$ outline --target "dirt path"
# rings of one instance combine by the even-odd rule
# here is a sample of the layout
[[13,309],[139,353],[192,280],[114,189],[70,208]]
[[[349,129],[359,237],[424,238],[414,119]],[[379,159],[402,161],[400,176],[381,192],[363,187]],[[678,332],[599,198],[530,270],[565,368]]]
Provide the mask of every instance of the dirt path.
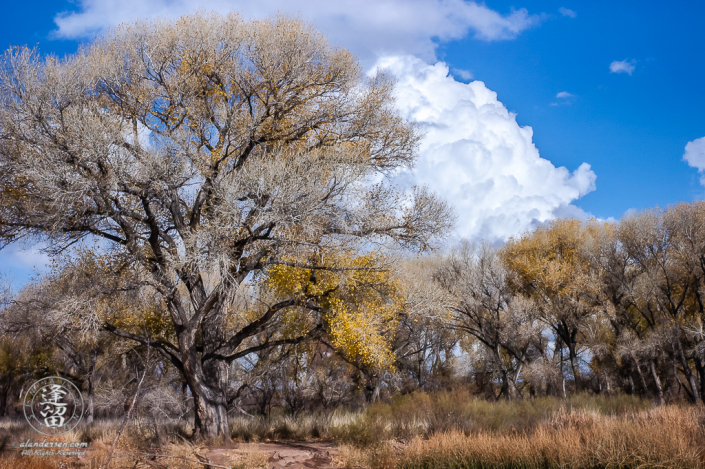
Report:
[[240,459],[254,464],[266,462],[263,467],[270,469],[334,469],[333,460],[337,454],[337,448],[331,444],[327,443],[274,442],[270,443],[246,443],[238,444],[236,448],[211,448],[203,455],[218,465],[220,460],[225,466],[229,462]]

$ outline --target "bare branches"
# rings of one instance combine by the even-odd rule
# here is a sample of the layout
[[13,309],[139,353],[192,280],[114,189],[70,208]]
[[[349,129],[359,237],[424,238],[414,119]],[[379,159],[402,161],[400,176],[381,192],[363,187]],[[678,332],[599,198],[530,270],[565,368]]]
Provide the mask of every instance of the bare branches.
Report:
[[[201,406],[223,405],[226,370],[223,363],[259,350],[295,343],[310,336],[308,327],[288,337],[281,333],[284,305],[256,314],[234,301],[242,288],[267,296],[267,276],[281,261],[296,265],[313,253],[333,254],[353,251],[366,243],[391,243],[421,251],[429,249],[451,228],[452,214],[446,204],[421,187],[404,193],[385,180],[375,185],[370,181],[413,164],[419,139],[418,129],[400,117],[393,103],[393,81],[383,74],[367,80],[350,52],[330,46],[322,35],[303,22],[281,16],[263,21],[245,21],[236,15],[196,14],[173,21],[152,21],[120,26],[70,58],[41,60],[34,50],[7,51],[0,72],[0,242],[7,244],[23,237],[42,236],[57,255],[79,240],[102,237],[130,266],[122,273],[146,295],[155,294],[147,311],[134,313],[144,318],[155,309],[170,319],[158,340],[145,337],[107,317],[104,328],[120,337],[156,348],[182,370]],[[318,325],[328,309],[316,296],[299,305],[318,320],[308,319]],[[197,407],[197,414],[216,417],[225,433],[227,415]],[[99,262],[95,275],[111,275]],[[288,305],[286,297],[274,302]]]
[[166,356],[177,369],[182,370],[183,366],[178,350],[174,345],[164,341],[159,341],[140,335],[127,332],[119,329],[113,325],[105,322],[104,326],[105,330],[120,337],[134,341],[146,346],[154,348]]
[[[138,382],[130,405],[117,432],[112,444],[109,450],[105,460],[101,466],[101,469],[106,469],[108,468],[118,441],[122,434],[128,421],[129,421],[131,417],[141,390],[142,384],[147,374],[147,368],[146,366]],[[147,360],[148,362],[150,357],[148,352]]]

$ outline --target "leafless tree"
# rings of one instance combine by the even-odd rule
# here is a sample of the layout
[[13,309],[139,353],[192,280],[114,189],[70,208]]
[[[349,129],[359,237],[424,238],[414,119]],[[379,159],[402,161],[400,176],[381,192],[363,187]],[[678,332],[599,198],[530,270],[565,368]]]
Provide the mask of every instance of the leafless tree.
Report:
[[456,303],[451,307],[453,314],[453,327],[462,332],[470,335],[484,346],[494,361],[494,365],[500,374],[502,383],[501,391],[506,400],[517,397],[517,385],[522,369],[537,354],[537,346],[541,339],[541,331],[536,322],[536,312],[530,300],[512,294],[507,278],[507,272],[497,251],[487,244],[475,249],[469,243],[463,243],[447,260],[438,273],[438,279],[456,299]]

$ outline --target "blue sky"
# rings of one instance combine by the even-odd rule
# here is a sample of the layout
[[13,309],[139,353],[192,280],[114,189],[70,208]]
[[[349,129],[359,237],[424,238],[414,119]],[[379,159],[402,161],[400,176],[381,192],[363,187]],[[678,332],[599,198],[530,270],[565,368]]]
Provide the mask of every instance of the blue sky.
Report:
[[[239,11],[246,17],[266,17],[280,11],[297,14],[329,34],[331,41],[357,52],[366,70],[376,64],[396,75],[400,84],[400,107],[405,115],[429,129],[428,140],[423,146],[418,170],[399,177],[431,186],[454,203],[459,216],[459,236],[500,240],[558,216],[619,218],[627,211],[704,198],[705,188],[697,169],[683,160],[686,145],[692,141],[690,162],[705,171],[705,138],[705,30],[702,26],[705,4],[698,2],[566,2],[542,1],[473,3],[461,0],[306,1],[156,0],[149,2],[134,0],[82,0],[75,2],[24,1],[8,3],[0,20],[0,45],[38,45],[42,52],[65,55],[115,23],[141,18],[180,15],[198,10]],[[12,249],[0,254],[0,270],[23,282],[46,260],[37,252]],[[420,113],[420,102],[429,102]]]
[[[487,3],[502,12],[513,5],[525,7],[531,12],[549,12],[555,15],[560,7],[571,8],[576,14],[576,18],[556,17],[524,32],[512,41],[488,42],[466,39],[441,46],[438,57],[459,68],[467,69],[498,93],[500,100],[511,110],[517,112],[519,124],[533,126],[534,140],[542,155],[557,165],[573,166],[588,161],[597,175],[597,189],[574,204],[599,217],[620,217],[627,209],[640,209],[702,198],[705,191],[698,181],[697,171],[682,161],[686,142],[705,136],[705,32],[702,21],[705,16],[705,2],[598,2],[592,1],[573,4],[559,2]],[[610,73],[609,63],[624,60],[637,60],[632,74]],[[550,106],[562,90],[576,95],[569,104]]]

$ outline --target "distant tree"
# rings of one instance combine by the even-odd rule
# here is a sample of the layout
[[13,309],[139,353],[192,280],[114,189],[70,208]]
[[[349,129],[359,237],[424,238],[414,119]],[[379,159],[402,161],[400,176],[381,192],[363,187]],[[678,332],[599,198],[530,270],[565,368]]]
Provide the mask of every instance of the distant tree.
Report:
[[[159,350],[181,373],[194,396],[197,436],[206,437],[228,436],[227,402],[229,363],[254,352],[301,342],[326,330],[333,334],[355,334],[343,320],[370,310],[331,307],[330,295],[347,296],[345,280],[326,290],[312,289],[276,299],[267,293],[269,273],[285,266],[307,272],[313,285],[323,271],[380,270],[371,243],[394,242],[406,248],[424,250],[451,225],[448,206],[420,187],[404,194],[379,178],[414,162],[418,133],[394,111],[391,80],[383,75],[365,79],[353,56],[346,50],[331,47],[321,35],[303,23],[283,17],[248,23],[236,15],[220,16],[214,14],[120,26],[71,57],[40,59],[36,51],[19,48],[6,52],[0,72],[0,238],[4,245],[27,237],[42,237],[55,255],[79,241],[96,238],[109,245],[110,265],[122,264],[125,283],[142,286],[141,295],[157,294],[166,314],[170,333],[156,338],[112,315],[99,317],[105,330]],[[367,265],[343,264],[335,259],[361,248],[370,251]],[[306,318],[299,328],[285,326],[284,318],[298,308]],[[338,344],[356,345],[355,338],[339,336]],[[247,292],[253,292],[258,301],[243,302]]]
[[[109,366],[119,352],[118,338],[105,330],[98,318],[114,315],[116,310],[125,305],[125,301],[107,293],[112,292],[114,282],[106,282],[102,263],[91,254],[54,264],[55,271],[24,287],[0,314],[0,334],[12,337],[31,337],[48,347],[53,348],[55,358],[64,360],[59,373],[70,378],[84,388],[86,400],[85,420],[92,423],[94,416],[94,402],[96,381],[103,368]],[[133,316],[139,316],[141,310],[134,307]],[[120,277],[115,271],[111,276]]]
[[705,403],[705,332],[703,324],[705,317],[705,202],[697,201],[689,204],[682,203],[670,208],[664,215],[664,222],[669,232],[675,256],[685,275],[685,283],[689,291],[688,309],[687,316],[689,324],[685,331],[688,347],[693,358],[693,362],[699,378],[700,397]]
[[504,264],[512,274],[509,278],[514,290],[534,300],[538,307],[539,319],[550,329],[561,357],[560,361],[562,373],[563,349],[567,347],[570,366],[577,390],[582,388],[580,365],[578,361],[581,349],[580,340],[587,319],[594,314],[592,300],[584,294],[583,288],[588,279],[589,265],[582,253],[585,233],[582,221],[577,220],[556,220],[516,239],[510,239],[501,251]]
[[452,316],[451,326],[461,333],[467,334],[483,346],[501,380],[501,393],[505,399],[513,399],[517,397],[522,368],[540,354],[541,329],[536,326],[536,309],[531,302],[520,295],[513,295],[507,278],[508,274],[497,251],[490,246],[484,245],[475,249],[469,243],[464,243],[449,257],[439,270],[438,279],[454,298],[456,302],[451,306]]
[[[705,244],[705,205],[701,202],[693,204],[682,204],[667,210],[650,210],[625,219],[620,224],[618,235],[620,243],[639,274],[633,290],[631,300],[640,323],[648,332],[648,340],[654,345],[650,348],[666,352],[669,358],[671,373],[681,389],[685,390],[690,400],[694,403],[701,399],[705,375],[702,350],[703,295],[705,288],[702,248]],[[658,385],[658,376],[653,369],[654,382]]]
[[404,309],[399,318],[399,323],[393,344],[393,348],[396,359],[396,375],[400,380],[399,387],[404,391],[410,391],[415,389],[430,390],[452,386],[456,377],[456,346],[461,335],[452,327],[447,327],[450,316],[450,307],[453,303],[453,298],[434,278],[442,258],[438,256],[425,256],[399,262],[395,269],[404,295]]

